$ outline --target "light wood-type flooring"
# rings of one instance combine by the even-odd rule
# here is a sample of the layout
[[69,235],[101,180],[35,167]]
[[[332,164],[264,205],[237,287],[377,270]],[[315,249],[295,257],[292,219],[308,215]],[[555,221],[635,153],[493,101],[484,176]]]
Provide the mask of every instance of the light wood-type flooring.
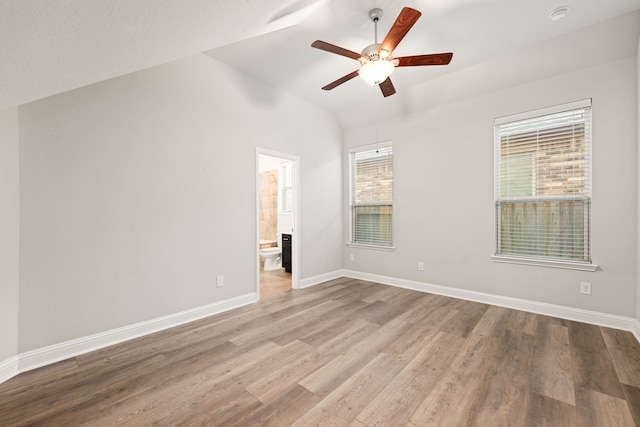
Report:
[[586,324],[351,279],[339,279],[303,290],[292,290],[262,298],[261,302],[25,373],[0,385],[0,426],[31,425],[56,426],[290,426],[627,426],[640,425],[640,346],[631,333]]
[[292,277],[291,273],[287,273],[283,268],[269,271],[264,271],[261,265],[260,276],[260,295],[262,298],[276,294],[288,291],[292,289]]

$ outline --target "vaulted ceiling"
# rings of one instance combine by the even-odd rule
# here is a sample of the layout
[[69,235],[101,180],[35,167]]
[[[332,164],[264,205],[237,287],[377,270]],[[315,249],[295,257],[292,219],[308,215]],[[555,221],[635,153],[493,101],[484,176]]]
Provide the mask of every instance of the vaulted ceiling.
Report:
[[[636,51],[640,24],[640,0],[229,0],[57,0],[3,0],[0,8],[0,108],[23,103],[202,52],[275,87],[286,90],[334,112],[343,129],[366,125],[380,116],[391,117],[450,101],[557,73],[633,55]],[[309,47],[314,40],[320,39],[358,52],[374,41],[374,28],[367,12],[376,6],[384,11],[378,26],[382,39],[404,6],[421,10],[422,16],[393,53],[400,56],[453,51],[455,56],[449,66],[400,68],[391,76],[398,94],[382,99],[378,89],[359,79],[354,79],[331,91],[321,91],[322,86],[358,68],[356,61]],[[549,13],[560,6],[567,6],[570,12],[560,21],[549,20]]]

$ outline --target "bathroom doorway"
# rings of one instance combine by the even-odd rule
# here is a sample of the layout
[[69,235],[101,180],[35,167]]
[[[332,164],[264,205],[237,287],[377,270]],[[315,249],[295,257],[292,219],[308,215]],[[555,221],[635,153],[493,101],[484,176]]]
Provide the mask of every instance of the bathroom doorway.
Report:
[[256,156],[256,205],[257,243],[256,241],[257,267],[256,291],[259,297],[282,293],[298,287],[299,275],[299,234],[298,207],[299,159],[295,156],[258,148]]

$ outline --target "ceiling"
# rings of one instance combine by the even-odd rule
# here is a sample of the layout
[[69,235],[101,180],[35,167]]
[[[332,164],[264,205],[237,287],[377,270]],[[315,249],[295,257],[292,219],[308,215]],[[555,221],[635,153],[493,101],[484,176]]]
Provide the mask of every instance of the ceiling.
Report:
[[[254,0],[0,0],[0,108],[20,104],[202,52],[274,87],[284,89],[333,112],[344,129],[368,124],[382,114],[386,117],[409,113],[441,103],[547,76],[562,71],[634,55],[636,51],[640,24],[640,0]],[[331,91],[321,91],[322,86],[356,69],[359,64],[354,60],[311,48],[310,44],[317,38],[358,52],[374,41],[374,28],[367,11],[377,6],[383,10],[378,32],[382,40],[404,5],[420,10],[423,15],[394,52],[395,57],[453,51],[455,56],[449,66],[400,68],[391,76],[398,94],[385,98],[379,97],[379,89],[356,78]],[[553,23],[547,15],[558,6],[568,6],[570,10],[565,19]]]
[[0,108],[17,105],[118,76],[155,66],[241,40],[296,24],[312,13],[325,0],[0,0]]
[[[391,117],[427,108],[437,102],[451,101],[480,90],[496,90],[502,87],[545,77],[551,66],[556,70],[569,69],[635,54],[638,41],[639,15],[619,17],[640,8],[640,0],[336,0],[326,2],[309,17],[295,26],[215,49],[205,53],[276,87],[282,88],[334,112],[342,127],[346,129],[371,123],[379,116]],[[394,56],[454,52],[453,59],[448,66],[398,68],[391,77],[398,94],[383,99],[380,90],[356,78],[330,91],[322,91],[321,87],[357,69],[358,61],[309,47],[314,40],[319,39],[358,52],[374,41],[374,26],[368,16],[369,9],[380,7],[384,14],[378,23],[379,42],[384,37],[404,6],[420,10],[423,14],[394,52]],[[559,6],[569,6],[569,13],[563,20],[553,22],[547,16]],[[518,71],[519,82],[504,73],[505,66]],[[484,75],[484,82],[476,81]]]

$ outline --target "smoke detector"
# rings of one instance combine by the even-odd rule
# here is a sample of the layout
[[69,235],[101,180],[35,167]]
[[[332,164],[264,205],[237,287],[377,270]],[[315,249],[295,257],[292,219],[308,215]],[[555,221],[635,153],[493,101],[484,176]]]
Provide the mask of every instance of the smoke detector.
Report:
[[570,9],[566,6],[562,6],[553,10],[549,15],[549,19],[552,21],[558,21],[566,17],[567,14],[569,10]]

